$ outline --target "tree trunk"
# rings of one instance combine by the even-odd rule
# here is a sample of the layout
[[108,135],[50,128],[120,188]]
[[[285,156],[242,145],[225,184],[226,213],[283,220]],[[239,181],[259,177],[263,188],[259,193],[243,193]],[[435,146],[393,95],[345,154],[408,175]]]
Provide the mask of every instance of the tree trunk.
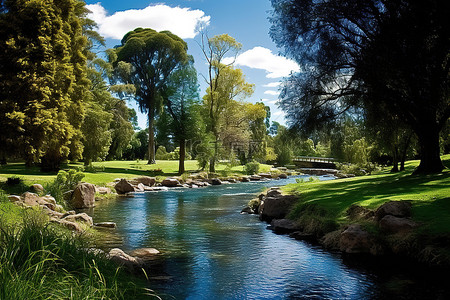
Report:
[[179,168],[179,172],[178,170],[179,175],[182,175],[185,171],[185,166],[184,162],[185,162],[186,151],[185,149],[186,143],[185,139],[181,139],[180,142],[179,147],[180,145]]
[[148,164],[154,164],[156,163],[155,158],[155,152],[154,133],[154,108],[150,106],[148,114],[148,119],[149,130],[148,128],[149,134],[148,154],[148,155],[149,161],[148,159]]
[[407,155],[407,151],[409,147],[413,133],[410,133],[406,139],[402,153],[402,155],[400,159],[400,171],[404,171],[405,169],[405,163]]
[[399,172],[398,165],[398,148],[397,146],[393,146],[393,166],[391,170],[392,174],[393,173]]
[[209,171],[211,173],[215,173],[215,163],[217,159],[218,151],[218,137],[216,136],[214,144],[214,151],[213,156],[210,160]]
[[440,155],[439,130],[437,126],[433,126],[432,128],[423,128],[423,130],[417,133],[420,150],[420,164],[416,169],[413,174],[424,174],[439,173],[445,168],[441,160]]

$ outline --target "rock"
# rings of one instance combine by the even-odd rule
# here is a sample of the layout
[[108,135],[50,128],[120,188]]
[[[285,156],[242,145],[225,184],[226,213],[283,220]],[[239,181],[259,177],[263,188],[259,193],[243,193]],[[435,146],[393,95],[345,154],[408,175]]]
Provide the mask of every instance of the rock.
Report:
[[297,240],[315,241],[315,236],[313,234],[301,232],[302,231],[294,231],[289,234],[289,237],[293,238]]
[[255,212],[251,207],[247,206],[248,207],[243,208],[241,212],[241,214],[254,214]]
[[21,195],[21,201],[25,204],[29,206],[35,206],[39,204],[39,200],[41,200],[39,196],[37,194],[29,192],[26,192]]
[[83,231],[82,227],[77,223],[76,222],[72,222],[67,220],[59,220],[58,223],[64,226],[70,230],[74,231],[78,233],[82,233]]
[[159,253],[161,252],[154,248],[139,248],[141,249],[136,249],[131,252],[130,255],[139,259],[142,261],[146,261],[155,258],[156,255],[161,254]]
[[135,182],[141,183],[146,186],[148,186],[150,187],[155,185],[156,183],[156,179],[154,177],[142,176],[143,177],[139,177],[133,180],[137,181]]
[[97,223],[94,223],[94,226],[98,227],[109,228],[116,228],[116,223],[112,222],[101,222]]
[[369,219],[373,218],[375,214],[374,211],[358,205],[353,204],[355,205],[350,206],[346,213],[347,213],[348,217],[353,220],[365,219]]
[[114,187],[117,193],[120,194],[124,194],[132,192],[136,191],[135,190],[133,186],[132,186],[130,182],[129,182],[125,179],[120,179]]
[[401,233],[403,234],[408,233],[418,226],[418,223],[415,222],[408,218],[402,218],[390,215],[385,215],[379,222],[380,229],[388,233]]
[[43,193],[44,191],[44,189],[42,185],[40,184],[34,184],[30,187],[33,192],[38,193]]
[[279,188],[277,187],[273,187],[271,188],[267,191],[266,195],[262,194],[263,196],[272,197],[276,197],[281,196],[281,192]]
[[266,197],[264,201],[260,204],[260,219],[264,221],[270,222],[274,219],[283,219],[287,215],[291,208],[293,204],[297,201],[297,197],[290,195],[279,195],[276,197]]
[[272,175],[269,173],[260,173],[256,176],[258,176],[263,178],[272,179]]
[[287,179],[288,178],[287,174],[283,173],[281,174],[279,174],[277,178],[282,179]]
[[50,203],[41,198],[38,201],[38,203],[41,207],[44,206],[52,210],[55,210],[56,209],[56,205],[52,203]]
[[191,187],[189,188],[198,188],[199,186],[195,184],[193,184],[189,186]]
[[274,232],[279,233],[288,233],[301,230],[301,229],[297,224],[297,223],[291,220],[287,219],[273,219],[271,223],[272,229]]
[[46,195],[40,198],[44,199],[43,200],[47,202],[55,205],[55,206],[57,205],[56,200],[53,196],[50,195]]
[[41,209],[43,209],[43,213],[44,212],[49,215],[49,216],[54,218],[59,219],[63,218],[64,214],[63,213],[52,210],[45,206]]
[[358,224],[352,224],[347,227],[341,234],[339,240],[340,250],[346,253],[369,253],[374,255],[379,254],[378,246],[375,242],[373,237]]
[[239,180],[242,182],[249,182],[250,180],[250,178],[245,176],[243,178],[242,176]]
[[222,181],[220,179],[216,178],[212,178],[211,181],[211,185],[221,185],[222,183]]
[[411,202],[407,201],[392,201],[385,203],[378,208],[375,213],[376,220],[381,220],[384,216],[389,215],[402,218],[411,216]]
[[63,199],[67,202],[69,202],[71,200],[73,192],[73,190],[69,190],[69,191],[63,193]]
[[87,183],[79,183],[74,190],[70,201],[70,206],[76,209],[93,207],[95,203],[95,187],[93,184]]
[[8,195],[8,198],[10,202],[16,202],[21,201],[21,197],[16,195]]
[[173,178],[167,178],[165,179],[161,182],[162,187],[163,186],[168,187],[175,187],[179,185],[180,185],[180,183],[177,179]]
[[250,181],[259,181],[263,178],[261,176],[257,175],[252,175],[249,177]]
[[111,249],[108,255],[110,260],[122,266],[123,266],[132,271],[136,270],[140,268],[142,264],[142,261],[138,258],[131,256],[127,254],[122,250],[118,248],[115,248]]
[[65,220],[73,222],[83,222],[89,225],[89,226],[93,226],[93,222],[92,217],[91,217],[85,213],[80,213],[78,214],[65,216],[64,219]]
[[145,187],[145,191],[168,191],[168,188],[163,186],[157,186],[153,187]]
[[107,187],[97,187],[96,185],[95,190],[96,188],[96,193],[103,195],[107,194],[111,194],[111,188]]
[[134,186],[135,190],[135,192],[144,192],[145,190],[145,186],[141,183],[140,183],[136,186]]

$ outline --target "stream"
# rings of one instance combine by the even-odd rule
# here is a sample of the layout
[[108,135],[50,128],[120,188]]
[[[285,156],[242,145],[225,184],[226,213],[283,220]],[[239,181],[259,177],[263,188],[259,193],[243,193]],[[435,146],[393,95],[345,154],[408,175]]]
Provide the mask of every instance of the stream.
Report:
[[[138,193],[131,197],[125,197],[97,202],[95,208],[88,212],[96,222],[112,221],[117,224],[117,229],[105,230],[104,238],[97,242],[106,250],[117,246],[126,251],[144,247],[156,248],[161,252],[149,276],[152,289],[164,299],[450,299],[447,278],[437,272],[418,270],[414,265],[397,261],[380,263],[362,258],[347,257],[324,250],[320,246],[294,240],[286,235],[278,235],[267,229],[267,224],[262,222],[254,215],[240,215],[241,209],[264,188],[296,182],[294,178],[280,180],[231,184],[195,189],[173,189],[163,192]],[[325,180],[330,178],[320,177]]]

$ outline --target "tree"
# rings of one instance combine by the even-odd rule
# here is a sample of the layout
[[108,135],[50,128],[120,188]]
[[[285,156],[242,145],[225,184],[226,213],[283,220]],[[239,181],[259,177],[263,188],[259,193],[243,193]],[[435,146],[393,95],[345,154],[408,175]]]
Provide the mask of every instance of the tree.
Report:
[[187,53],[187,45],[182,39],[168,31],[164,31],[158,32],[152,29],[146,29],[138,28],[126,34],[117,48],[109,52],[109,58],[113,63],[121,80],[125,83],[134,85],[135,89],[135,98],[143,112],[148,114],[149,136],[149,164],[155,163],[154,122],[156,113],[160,108],[162,104],[162,97],[161,93],[166,87],[170,74],[179,67],[186,63],[188,58]]
[[74,158],[80,158],[82,150],[80,129],[84,113],[83,100],[88,92],[89,82],[86,77],[86,56],[88,52],[88,42],[83,29],[90,24],[85,18],[87,12],[82,1],[72,0],[62,0],[57,3],[50,1],[2,1],[2,8],[0,14],[0,50],[2,54],[0,58],[0,105],[2,130],[9,133],[1,140],[7,143],[12,143],[23,151],[22,155],[28,165],[41,161],[41,168],[50,170],[57,169],[62,161],[67,158],[70,152]]
[[225,55],[234,55],[234,59],[242,46],[242,45],[233,38],[227,34],[217,35],[209,39],[206,33],[202,33],[201,49],[204,55],[208,65],[208,74],[205,78],[208,85],[207,96],[208,101],[207,105],[208,117],[208,129],[215,138],[213,155],[210,159],[209,168],[210,172],[215,172],[215,163],[217,159],[219,148],[218,135],[219,137],[218,121],[221,105],[219,95],[219,84],[224,70],[231,65],[234,61],[229,64],[224,64]]
[[415,132],[419,141],[421,162],[416,172],[428,173],[441,171],[443,166],[439,156],[439,133],[450,115],[449,86],[449,29],[447,3],[442,0],[435,0],[422,2],[404,1],[351,0],[329,1],[295,0],[272,0],[273,10],[271,37],[302,65],[302,73],[291,76],[284,84],[281,105],[287,114],[292,127],[311,129],[354,108],[362,107],[368,109],[368,103],[379,103],[386,106],[385,113],[396,116]]
[[184,163],[186,155],[186,140],[194,135],[196,130],[195,125],[195,114],[193,110],[194,107],[199,101],[197,77],[197,73],[193,65],[193,58],[188,63],[171,74],[167,85],[167,89],[164,95],[164,99],[167,110],[171,117],[171,126],[174,138],[178,142],[179,148],[179,170],[178,172],[181,176],[185,171]]
[[[212,85],[207,88],[206,94],[203,98],[204,107],[207,114],[207,122],[208,128],[214,137],[214,149],[213,156],[210,160],[210,172],[215,172],[215,162],[218,158],[219,145],[220,141],[227,141],[225,137],[225,133],[230,132],[234,135],[234,139],[228,139],[229,142],[238,141],[239,139],[237,135],[241,133],[239,129],[245,121],[248,121],[243,110],[239,106],[238,100],[242,100],[252,95],[254,90],[254,85],[247,83],[241,69],[235,69],[231,66],[220,66],[220,72],[212,80]],[[209,89],[213,86],[214,92]],[[263,120],[265,117],[265,111],[263,108],[264,114]]]

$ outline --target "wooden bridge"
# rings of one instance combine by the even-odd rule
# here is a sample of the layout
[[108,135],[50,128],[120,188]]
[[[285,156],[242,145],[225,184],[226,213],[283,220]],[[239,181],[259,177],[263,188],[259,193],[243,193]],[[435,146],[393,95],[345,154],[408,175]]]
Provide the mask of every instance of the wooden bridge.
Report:
[[305,168],[326,169],[336,169],[336,165],[337,159],[331,158],[314,157],[304,156],[298,156],[293,158],[293,163],[299,168]]

